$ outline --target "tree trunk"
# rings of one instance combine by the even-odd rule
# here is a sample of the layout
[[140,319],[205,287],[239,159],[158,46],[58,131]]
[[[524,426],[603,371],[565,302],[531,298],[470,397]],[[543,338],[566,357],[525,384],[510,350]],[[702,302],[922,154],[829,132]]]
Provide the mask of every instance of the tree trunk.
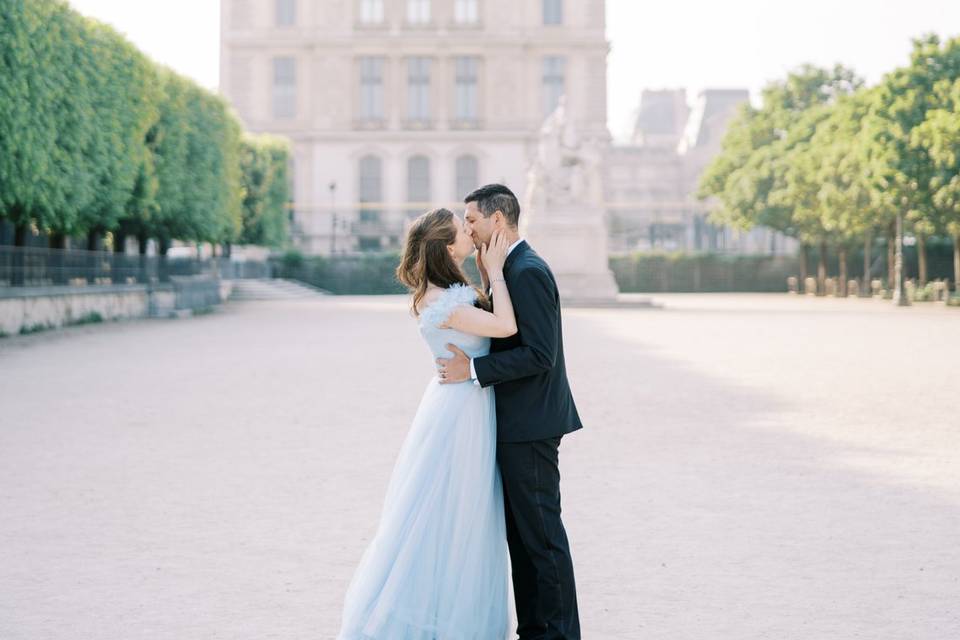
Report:
[[[86,275],[87,281],[93,284],[99,275],[99,258],[94,254],[88,254],[84,261],[86,265]],[[87,251],[94,252],[101,250],[102,237],[98,229],[91,229],[87,235]]]
[[111,273],[111,279],[113,284],[126,284],[129,277],[128,273],[130,261],[126,256],[126,241],[129,229],[125,223],[121,222],[112,234],[112,244],[111,249],[112,255],[109,257]]
[[799,290],[804,293],[807,293],[805,289],[806,285],[806,280],[808,276],[809,252],[809,245],[805,243],[801,243],[800,266],[800,277]]
[[53,249],[66,250],[66,235],[61,232],[52,232],[48,237],[49,248]]
[[47,264],[50,272],[50,277],[54,285],[67,284],[67,277],[65,261],[66,241],[66,235],[61,232],[54,232],[49,237],[49,247],[51,250]]
[[14,286],[24,286],[26,279],[25,268],[26,262],[25,258],[27,234],[29,230],[28,226],[23,224],[15,224],[14,243],[14,247],[12,257],[12,263],[11,284]]
[[126,230],[122,226],[114,232],[113,239],[113,249],[114,253],[123,254],[125,253],[126,241],[128,234]]
[[847,286],[848,269],[847,268],[847,250],[846,246],[842,245],[838,249],[839,273],[838,293],[840,297],[847,297],[848,293]]
[[871,295],[871,288],[870,267],[872,258],[871,254],[872,248],[872,233],[868,232],[864,241],[863,281],[862,286],[861,296],[867,296]]
[[827,275],[826,257],[827,249],[825,240],[821,240],[819,247],[819,251],[817,271],[817,295],[825,295],[826,291],[826,287],[825,283]]
[[917,233],[918,274],[918,287],[924,287],[927,281],[927,262],[925,236],[921,233]]
[[170,247],[170,239],[164,236],[161,236],[158,241],[157,277],[160,282],[169,282],[168,269],[167,254]]
[[145,231],[142,231],[137,234],[138,244],[139,266],[137,274],[137,281],[141,283],[145,283],[149,281],[148,272],[148,265],[147,252],[149,239]]
[[895,247],[896,239],[895,224],[894,222],[888,230],[887,245],[887,263],[888,279],[887,288],[892,291],[896,285],[895,260]]
[[14,242],[14,246],[21,247],[25,246],[28,229],[28,226],[20,224],[21,225],[15,225]]

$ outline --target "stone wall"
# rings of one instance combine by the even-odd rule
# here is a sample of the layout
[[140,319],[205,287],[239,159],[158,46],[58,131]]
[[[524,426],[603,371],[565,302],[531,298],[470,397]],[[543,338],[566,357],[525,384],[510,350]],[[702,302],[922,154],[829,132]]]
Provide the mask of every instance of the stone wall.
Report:
[[206,308],[226,300],[232,288],[232,283],[207,276],[180,277],[170,284],[133,285],[61,286],[10,288],[0,288],[0,336],[19,334],[86,322],[145,317],[167,317]]

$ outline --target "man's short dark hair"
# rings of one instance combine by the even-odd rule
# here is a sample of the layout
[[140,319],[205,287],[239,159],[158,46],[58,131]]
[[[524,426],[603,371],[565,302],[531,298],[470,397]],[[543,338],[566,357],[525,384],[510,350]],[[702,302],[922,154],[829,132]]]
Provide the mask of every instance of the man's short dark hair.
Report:
[[520,206],[517,198],[511,190],[504,185],[495,183],[481,186],[466,196],[464,203],[476,202],[478,210],[487,218],[498,210],[502,212],[508,223],[512,227],[517,227],[520,213]]

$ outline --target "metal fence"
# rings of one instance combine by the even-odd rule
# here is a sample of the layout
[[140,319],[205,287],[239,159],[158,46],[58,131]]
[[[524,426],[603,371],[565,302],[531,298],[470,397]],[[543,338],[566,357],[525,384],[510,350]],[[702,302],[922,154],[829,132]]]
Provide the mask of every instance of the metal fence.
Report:
[[131,255],[108,251],[68,250],[32,247],[0,246],[0,287],[27,287],[90,284],[141,284],[170,282],[170,277],[209,274],[225,279],[270,277],[270,264],[266,262],[232,260],[227,257],[199,258],[172,258],[155,255]]

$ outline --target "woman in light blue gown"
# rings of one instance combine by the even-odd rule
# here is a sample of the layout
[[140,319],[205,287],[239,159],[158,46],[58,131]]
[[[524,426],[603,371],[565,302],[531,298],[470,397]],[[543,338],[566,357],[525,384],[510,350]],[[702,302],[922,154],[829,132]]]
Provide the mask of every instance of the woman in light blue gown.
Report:
[[[511,604],[501,476],[496,464],[496,422],[493,390],[472,383],[442,384],[436,376],[428,384],[399,453],[388,486],[377,531],[362,556],[346,594],[338,640],[505,640],[514,613]],[[481,247],[478,264],[492,288],[494,314],[487,296],[470,285],[461,267],[475,247],[462,221],[447,209],[437,209],[418,217],[409,230],[397,276],[412,291],[412,311],[434,359],[452,356],[445,345],[454,344],[472,357],[488,354],[491,337],[511,336],[517,331],[513,310],[502,271],[508,243],[496,234],[488,247]]]

